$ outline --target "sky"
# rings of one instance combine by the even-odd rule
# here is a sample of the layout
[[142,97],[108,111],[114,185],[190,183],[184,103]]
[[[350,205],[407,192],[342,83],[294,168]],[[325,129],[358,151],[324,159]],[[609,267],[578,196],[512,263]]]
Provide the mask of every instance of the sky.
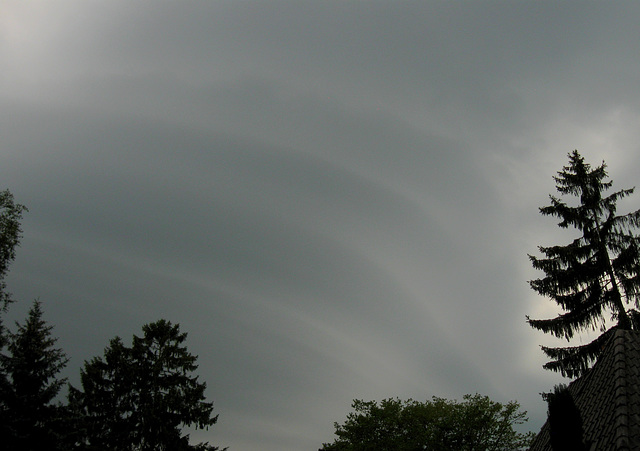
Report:
[[[616,189],[636,186],[640,159],[640,2],[528,1],[255,0],[186,1],[2,0],[0,4],[0,184],[30,209],[23,219],[23,240],[6,283],[17,301],[8,317],[21,321],[36,298],[70,360],[63,374],[76,386],[82,362],[100,354],[116,334],[128,342],[145,324],[165,317],[188,333],[187,348],[198,356],[199,370],[220,421],[208,431],[192,431],[192,438],[239,451],[314,450],[333,440],[334,422],[344,421],[354,399],[412,398],[420,400],[480,393],[502,403],[516,399],[531,418],[524,430],[539,430],[547,415],[540,393],[567,379],[544,370],[540,344],[563,344],[529,327],[524,319],[555,316],[553,302],[534,293],[526,281],[539,277],[527,258],[541,245],[567,244],[575,235],[537,212],[555,190],[552,176],[568,163],[567,154],[576,148],[593,166],[605,161]],[[637,196],[620,204],[620,212],[639,209]]]

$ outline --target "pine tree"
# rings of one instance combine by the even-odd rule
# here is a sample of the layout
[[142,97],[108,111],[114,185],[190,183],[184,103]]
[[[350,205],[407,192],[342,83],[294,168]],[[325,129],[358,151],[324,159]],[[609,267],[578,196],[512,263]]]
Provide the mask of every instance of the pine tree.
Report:
[[17,332],[8,334],[8,353],[0,354],[0,364],[8,377],[0,392],[2,410],[3,438],[5,449],[25,450],[58,449],[59,435],[56,425],[61,416],[62,406],[53,403],[66,379],[56,379],[68,361],[63,351],[54,347],[57,340],[50,335],[53,326],[49,326],[42,318],[41,302],[35,301],[24,325],[17,324]]
[[[569,341],[578,332],[589,330],[599,330],[601,334],[591,342],[582,346],[564,347],[541,347],[550,360],[543,368],[559,371],[565,376],[574,377],[581,376],[598,357],[606,340],[614,329],[640,329],[640,314],[634,309],[640,300],[640,242],[634,231],[640,224],[640,210],[620,216],[616,214],[617,201],[634,193],[634,189],[624,189],[605,196],[605,192],[612,187],[612,181],[607,181],[606,163],[593,168],[575,151],[569,154],[569,164],[554,177],[557,191],[562,195],[578,197],[578,206],[571,206],[560,198],[550,195],[551,205],[540,208],[541,215],[560,217],[559,228],[576,228],[582,234],[570,243],[563,246],[538,247],[544,258],[528,255],[534,268],[544,271],[545,277],[530,281],[530,285],[538,294],[551,298],[565,311],[553,319],[532,319],[527,316],[528,323],[534,328]],[[612,326],[607,324],[608,319],[613,322]]]
[[82,412],[87,433],[84,442],[94,449],[125,450],[215,450],[219,448],[204,444],[193,446],[188,443],[188,435],[182,435],[182,427],[192,425],[199,428],[207,428],[217,422],[217,416],[212,416],[213,403],[205,402],[204,392],[207,385],[191,373],[197,369],[196,357],[189,353],[183,344],[188,334],[179,332],[179,326],[163,320],[143,326],[143,337],[134,336],[132,347],[125,346],[120,338],[114,338],[105,350],[104,358],[95,358],[86,363],[81,373],[82,391],[73,388],[70,394],[70,403],[73,410]]

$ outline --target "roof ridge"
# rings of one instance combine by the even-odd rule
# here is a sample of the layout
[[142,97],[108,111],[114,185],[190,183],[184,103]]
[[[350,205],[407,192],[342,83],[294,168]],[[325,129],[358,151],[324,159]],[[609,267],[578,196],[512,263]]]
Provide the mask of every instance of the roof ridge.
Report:
[[[640,331],[616,329],[610,330],[611,334],[603,346],[602,352],[593,366],[584,375],[569,383],[568,388],[575,401],[583,421],[583,440],[588,450],[595,451],[623,451],[640,450]],[[550,430],[548,418],[530,449],[536,451],[551,451]]]
[[612,344],[613,350],[613,368],[614,388],[613,392],[614,400],[614,421],[616,449],[620,450],[629,449],[628,419],[627,392],[627,384],[626,377],[627,373],[626,356],[627,331],[623,330],[617,330],[614,335]]

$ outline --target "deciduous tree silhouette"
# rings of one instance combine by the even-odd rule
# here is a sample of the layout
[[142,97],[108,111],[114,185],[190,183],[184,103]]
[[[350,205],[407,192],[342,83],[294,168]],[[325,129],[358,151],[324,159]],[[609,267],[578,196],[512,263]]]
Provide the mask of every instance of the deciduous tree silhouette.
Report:
[[523,434],[515,431],[513,426],[527,422],[526,413],[519,411],[519,404],[513,401],[506,404],[495,402],[483,395],[465,395],[462,402],[452,401],[435,397],[431,401],[421,402],[411,400],[387,399],[380,402],[355,400],[353,404],[354,412],[349,413],[344,424],[334,423],[337,437],[334,442],[324,444],[320,451],[416,451],[420,450],[445,451],[453,450],[468,451],[514,451],[528,449],[534,434]]
[[11,301],[11,296],[6,290],[6,286],[5,277],[11,263],[15,259],[16,253],[16,249],[19,245],[22,234],[21,225],[22,213],[27,210],[25,206],[15,203],[12,193],[8,190],[0,191],[0,310],[5,312],[8,305]]

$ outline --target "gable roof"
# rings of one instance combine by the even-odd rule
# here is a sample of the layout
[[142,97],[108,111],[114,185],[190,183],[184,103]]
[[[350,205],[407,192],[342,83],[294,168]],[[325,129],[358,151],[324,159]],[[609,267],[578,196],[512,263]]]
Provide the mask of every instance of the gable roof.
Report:
[[[592,368],[586,374],[569,384],[568,388],[581,415],[583,423],[583,437],[589,451],[611,451],[636,450],[640,449],[640,333],[635,331],[615,330],[605,346],[603,352]],[[529,451],[552,451],[549,432],[549,422],[546,421]]]

